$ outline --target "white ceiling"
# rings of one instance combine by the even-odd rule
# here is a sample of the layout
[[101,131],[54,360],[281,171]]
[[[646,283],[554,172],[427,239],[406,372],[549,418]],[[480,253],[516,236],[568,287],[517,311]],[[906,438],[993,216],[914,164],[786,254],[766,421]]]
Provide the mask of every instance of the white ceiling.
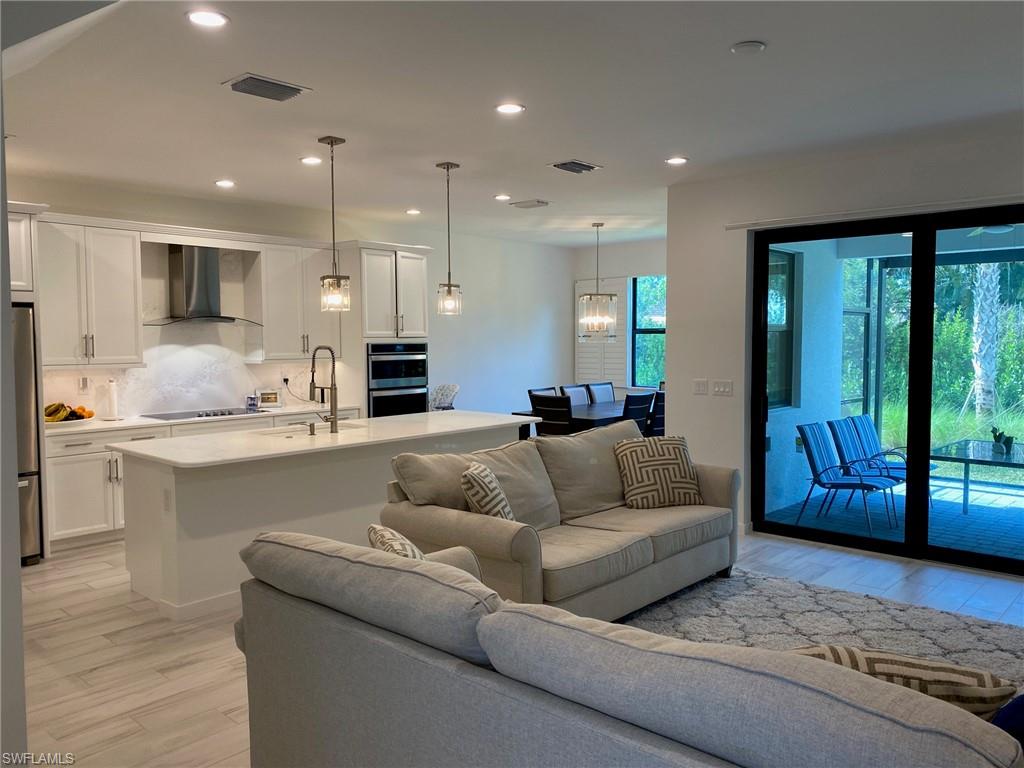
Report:
[[[324,150],[315,139],[333,133],[349,139],[338,151],[339,210],[344,217],[403,220],[410,205],[423,209],[422,223],[443,223],[443,176],[434,163],[450,159],[464,166],[453,174],[454,227],[457,231],[568,245],[591,243],[591,220],[606,220],[605,242],[659,236],[665,229],[666,187],[678,181],[718,173],[746,160],[1024,110],[1024,7],[1019,3],[602,3],[387,3],[278,2],[212,3],[232,20],[219,32],[195,28],[183,18],[190,3],[125,2],[38,65],[4,82],[9,171],[15,174],[79,176],[201,197],[224,197],[326,207],[329,169],[300,166],[298,157]],[[310,87],[313,91],[283,104],[234,93],[220,83],[247,70]],[[491,199],[498,192],[553,201],[548,209],[520,211]],[[605,169],[578,177],[545,166],[572,157],[604,165]],[[768,41],[766,53],[748,57],[729,54],[730,44],[749,37]],[[529,110],[517,118],[498,117],[492,106],[506,100],[524,102]],[[662,161],[676,152],[691,157],[690,165],[672,169]],[[237,180],[237,188],[225,194],[212,186],[222,176]]]

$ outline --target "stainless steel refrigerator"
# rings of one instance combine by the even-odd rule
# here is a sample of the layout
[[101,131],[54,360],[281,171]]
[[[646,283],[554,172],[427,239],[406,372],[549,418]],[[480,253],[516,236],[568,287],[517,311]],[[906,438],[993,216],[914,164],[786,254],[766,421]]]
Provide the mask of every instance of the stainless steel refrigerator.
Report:
[[20,505],[22,564],[32,564],[38,562],[42,554],[42,530],[39,435],[38,418],[36,344],[34,330],[34,310],[32,305],[15,303],[13,307],[13,346],[16,402],[15,406],[18,449],[18,485]]

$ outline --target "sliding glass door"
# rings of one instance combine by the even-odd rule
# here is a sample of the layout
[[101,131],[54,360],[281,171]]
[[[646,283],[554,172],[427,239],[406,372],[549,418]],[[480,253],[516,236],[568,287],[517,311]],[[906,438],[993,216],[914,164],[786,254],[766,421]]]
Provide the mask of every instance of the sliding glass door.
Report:
[[1024,565],[1024,226],[1008,223],[1024,220],[1024,205],[770,230],[755,233],[751,389],[751,515],[754,529],[916,557],[929,557],[1019,573]]

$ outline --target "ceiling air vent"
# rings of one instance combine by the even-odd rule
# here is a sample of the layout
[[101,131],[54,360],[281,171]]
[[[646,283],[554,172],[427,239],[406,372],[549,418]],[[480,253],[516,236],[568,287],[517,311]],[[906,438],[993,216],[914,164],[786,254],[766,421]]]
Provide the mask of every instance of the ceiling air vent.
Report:
[[555,163],[550,167],[576,174],[582,174],[601,169],[602,166],[582,161],[573,158],[572,160]]
[[310,89],[270,78],[250,73],[246,73],[223,83],[230,86],[233,91],[276,101],[286,101]]
[[532,199],[528,200],[523,200],[509,203],[511,206],[522,209],[529,209],[545,207],[549,205],[549,201],[538,199]]

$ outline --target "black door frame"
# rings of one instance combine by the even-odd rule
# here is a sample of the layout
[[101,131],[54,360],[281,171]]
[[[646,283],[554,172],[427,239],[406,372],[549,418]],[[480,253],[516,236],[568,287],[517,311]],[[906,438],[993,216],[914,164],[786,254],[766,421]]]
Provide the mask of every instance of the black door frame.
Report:
[[[752,528],[756,531],[914,558],[934,560],[1024,576],[1024,562],[1014,559],[935,546],[928,543],[929,506],[928,497],[936,253],[935,243],[938,230],[1024,222],[1024,204],[1014,204],[755,230],[752,239],[753,261],[752,284],[750,395],[750,490]],[[906,511],[903,543],[798,526],[765,520],[766,428],[769,412],[766,393],[768,251],[771,246],[804,241],[911,232],[911,294],[908,385],[907,468]]]

